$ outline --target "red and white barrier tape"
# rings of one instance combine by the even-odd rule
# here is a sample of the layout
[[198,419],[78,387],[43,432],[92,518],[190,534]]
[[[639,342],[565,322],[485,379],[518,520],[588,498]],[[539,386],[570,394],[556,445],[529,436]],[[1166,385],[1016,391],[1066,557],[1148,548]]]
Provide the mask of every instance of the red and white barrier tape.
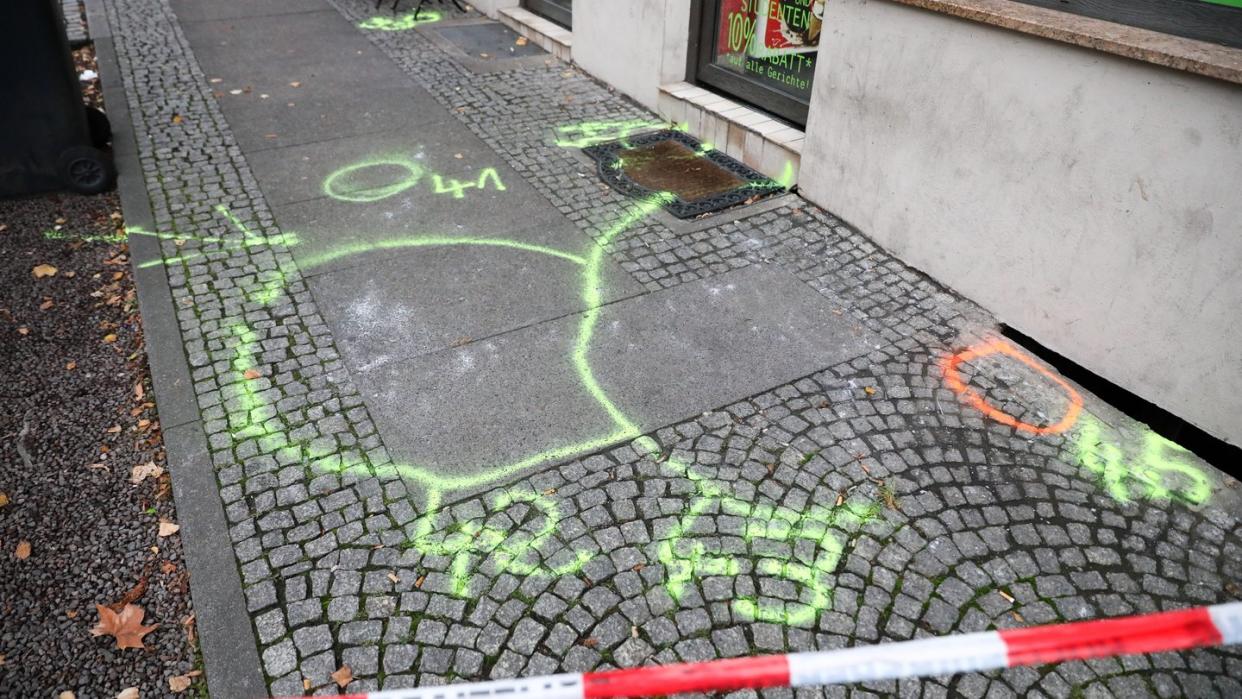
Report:
[[720,692],[771,687],[798,687],[931,676],[1124,655],[1182,650],[1199,647],[1242,643],[1242,601],[1214,606],[1120,618],[1002,630],[833,650],[629,669],[353,694],[339,699],[476,699],[492,697],[524,697],[544,699],[585,699],[654,697],[689,692]]

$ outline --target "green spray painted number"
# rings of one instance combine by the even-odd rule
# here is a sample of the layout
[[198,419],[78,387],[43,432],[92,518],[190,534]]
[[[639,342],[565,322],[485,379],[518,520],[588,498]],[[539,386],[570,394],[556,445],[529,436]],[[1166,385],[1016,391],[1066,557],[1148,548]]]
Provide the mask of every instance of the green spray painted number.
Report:
[[1192,504],[1202,504],[1211,496],[1211,482],[1203,472],[1181,458],[1191,454],[1185,448],[1149,430],[1145,430],[1142,449],[1138,454],[1127,454],[1118,443],[1106,440],[1102,435],[1101,423],[1094,417],[1084,414],[1080,420],[1077,441],[1078,458],[1081,464],[1099,477],[1112,497],[1125,504],[1136,497],[1154,500],[1167,500],[1176,498]]
[[505,191],[506,187],[501,181],[495,168],[486,168],[480,174],[475,182],[463,182],[453,178],[448,179],[449,184],[445,185],[443,178],[439,174],[433,175],[434,192],[438,194],[452,193],[454,199],[461,199],[465,197],[465,190],[469,188],[485,189],[490,182],[497,191]]
[[589,122],[560,126],[555,129],[556,145],[562,148],[581,148],[627,138],[640,131],[662,129],[668,127],[665,122],[646,120],[626,120],[622,121],[609,121]]

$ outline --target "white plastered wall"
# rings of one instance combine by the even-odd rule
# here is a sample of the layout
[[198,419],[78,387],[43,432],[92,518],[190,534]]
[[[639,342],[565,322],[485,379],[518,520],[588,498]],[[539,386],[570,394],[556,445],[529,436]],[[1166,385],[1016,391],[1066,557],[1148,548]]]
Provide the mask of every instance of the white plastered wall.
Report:
[[659,85],[685,80],[690,29],[690,0],[578,0],[575,6],[573,25],[573,60],[582,68],[651,109],[656,110]]

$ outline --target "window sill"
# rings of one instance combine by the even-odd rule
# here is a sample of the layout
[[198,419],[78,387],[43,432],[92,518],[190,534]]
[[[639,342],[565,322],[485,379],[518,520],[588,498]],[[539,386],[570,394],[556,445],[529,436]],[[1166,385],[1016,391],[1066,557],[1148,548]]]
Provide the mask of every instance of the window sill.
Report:
[[1223,46],[1007,0],[888,0],[893,2],[929,10],[1037,36],[1234,83],[1242,84],[1242,50]]

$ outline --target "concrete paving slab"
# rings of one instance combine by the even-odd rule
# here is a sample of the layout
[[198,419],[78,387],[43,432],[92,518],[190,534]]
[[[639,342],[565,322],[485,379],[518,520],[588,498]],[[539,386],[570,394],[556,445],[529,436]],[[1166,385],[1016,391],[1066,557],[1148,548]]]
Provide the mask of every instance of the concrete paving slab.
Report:
[[184,27],[188,23],[221,19],[281,15],[330,9],[323,0],[172,0],[171,4],[180,22]]
[[[267,71],[295,66],[368,65],[372,70],[397,75],[402,71],[388,60],[347,21],[325,4],[323,10],[289,14],[244,17],[188,23],[183,28],[204,71],[235,71],[259,76]],[[358,77],[371,77],[371,73],[358,73]]]
[[[582,263],[531,250],[475,245],[446,245],[411,249],[404,255],[313,277],[308,281],[320,311],[331,327],[348,366],[359,371],[367,371],[389,362],[415,357],[586,310],[582,289]],[[642,287],[611,261],[603,261],[598,288],[605,303],[644,292]],[[558,248],[585,257],[595,243],[568,224],[558,232]]]
[[[493,151],[436,105],[439,112],[411,127],[282,148],[270,148],[247,156],[268,201],[277,206],[329,196],[326,184],[341,197],[367,199],[372,196],[353,197],[350,192],[364,186],[380,188],[400,182],[411,176],[410,167],[416,168],[417,182],[399,195],[432,200],[446,199],[453,203],[454,221],[459,209],[478,207],[503,207],[515,200],[524,203],[537,194],[529,184],[495,155]],[[488,180],[483,189],[476,186],[462,188],[460,198],[452,191],[436,193],[434,174],[441,175],[442,189],[451,189],[452,180],[477,184],[480,173],[489,168],[496,172],[496,180]],[[496,182],[506,187],[503,191],[497,189]],[[415,103],[427,105],[415,96]],[[374,204],[384,206],[384,199]]]
[[[603,393],[644,433],[808,374],[874,349],[866,331],[851,319],[834,314],[828,301],[784,270],[758,265],[706,280],[604,306],[587,357]],[[584,316],[574,315],[528,327],[483,341],[357,373],[360,388],[390,452],[407,463],[433,469],[447,477],[471,476],[551,450],[606,437],[617,427],[574,369],[573,355]]]
[[416,187],[378,202],[360,203],[326,198],[274,207],[274,215],[284,231],[297,233],[299,242],[291,250],[304,275],[312,276],[339,269],[368,264],[408,254],[407,248],[419,238],[436,237],[510,239],[567,250],[579,250],[581,234],[568,235],[564,216],[537,199],[537,194],[516,186],[510,191],[469,189],[462,199],[455,199],[451,194],[437,195],[421,181]]

